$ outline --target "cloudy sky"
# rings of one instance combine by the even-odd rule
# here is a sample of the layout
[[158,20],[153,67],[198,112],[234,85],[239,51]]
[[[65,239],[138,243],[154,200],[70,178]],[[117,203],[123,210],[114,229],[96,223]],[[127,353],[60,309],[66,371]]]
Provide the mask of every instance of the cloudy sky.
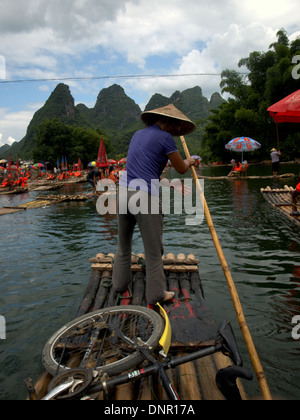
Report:
[[[253,51],[267,51],[270,44],[276,40],[276,33],[281,27],[286,30],[291,40],[300,35],[299,0],[191,0],[0,0],[0,145],[21,140],[26,133],[26,129],[35,111],[43,105],[60,80],[69,85],[76,103],[83,103],[90,107],[94,107],[99,91],[115,83],[120,84],[128,95],[143,109],[153,94],[158,93],[169,96],[176,90],[182,90],[201,85],[205,96],[209,98],[213,92],[220,91],[220,73],[227,68],[238,70],[237,64],[240,59],[246,57]],[[126,76],[140,76],[167,75],[172,77],[127,78]]]

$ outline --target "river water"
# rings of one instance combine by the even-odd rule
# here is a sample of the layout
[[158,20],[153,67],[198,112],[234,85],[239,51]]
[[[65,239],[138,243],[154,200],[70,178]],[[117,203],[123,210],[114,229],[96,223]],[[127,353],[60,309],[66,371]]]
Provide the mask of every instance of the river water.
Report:
[[[115,252],[117,241],[117,224],[114,216],[99,216],[94,200],[84,202],[62,203],[57,205],[0,217],[0,251],[1,255],[0,304],[0,315],[6,319],[6,340],[0,340],[0,400],[21,400],[27,397],[23,379],[30,377],[36,380],[42,370],[41,354],[46,341],[55,331],[74,317],[90,277],[90,265],[88,260],[100,252],[106,253]],[[286,184],[293,185],[295,180],[281,180],[265,179],[238,181],[225,180],[205,180],[205,194],[216,229],[239,294],[249,327],[273,395],[282,399],[300,399],[300,341],[293,338],[293,317],[300,315],[300,228],[275,211],[262,197],[260,189],[267,186],[282,187]],[[239,328],[226,282],[206,222],[196,226],[186,226],[184,215],[165,215],[164,236],[165,253],[194,253],[200,260],[199,268],[205,295],[217,323],[225,319],[231,320],[246,367],[250,367],[251,363]],[[20,196],[0,196],[0,207],[7,205],[13,206],[33,200],[39,193],[31,192]],[[200,169],[200,174],[214,176],[227,175],[229,168],[217,167]],[[62,194],[85,192],[88,188],[87,183],[63,187]],[[255,166],[250,168],[248,175],[271,175],[271,166]],[[251,398],[259,396],[259,388],[255,379],[251,384],[245,383],[246,389]],[[141,237],[137,231],[134,237],[133,252],[138,253],[143,252]],[[281,172],[299,174],[300,166],[284,165]],[[172,170],[166,173],[171,180],[176,175]]]

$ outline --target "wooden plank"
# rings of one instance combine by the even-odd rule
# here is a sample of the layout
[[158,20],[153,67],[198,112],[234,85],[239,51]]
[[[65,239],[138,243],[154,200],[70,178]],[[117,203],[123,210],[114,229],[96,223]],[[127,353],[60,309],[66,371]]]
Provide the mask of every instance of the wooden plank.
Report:
[[130,401],[133,400],[133,383],[131,383],[127,384],[121,385],[116,388],[115,395],[114,399],[117,401],[122,401],[122,400],[126,401]]
[[[198,272],[198,265],[200,260],[196,259],[194,255],[190,254],[187,257],[183,254],[179,254],[176,258],[173,254],[169,254],[162,257],[163,264],[164,266],[164,270],[170,272],[179,272],[183,273],[188,272]],[[89,261],[91,264],[92,270],[98,270],[102,271],[106,270],[111,271],[113,270],[113,265],[114,255],[110,254],[106,256],[102,254],[98,254],[95,258],[91,258]],[[132,255],[131,262],[131,271],[134,273],[143,272],[145,268],[145,259],[144,255],[140,254],[138,255]]]
[[96,295],[98,291],[100,283],[101,275],[101,273],[97,271],[92,271],[89,282],[82,300],[75,316],[75,318],[79,317],[90,311]]
[[[185,273],[188,272],[198,272],[198,266],[184,265],[168,265],[164,266],[164,271],[175,272]],[[114,265],[105,263],[106,264],[95,263],[91,265],[92,270],[105,271],[113,271],[113,266]],[[131,271],[134,273],[143,272],[144,270],[144,266],[135,264],[131,266]]]
[[21,210],[26,210],[26,206],[3,206],[4,210],[5,209],[19,210],[17,209]]
[[111,272],[107,271],[104,271],[100,276],[101,278],[100,285],[97,293],[95,299],[92,310],[94,311],[103,308],[105,305],[106,300],[108,296],[111,285],[112,280],[111,276]]
[[196,364],[200,385],[201,391],[203,395],[203,399],[207,401],[218,400],[225,400],[224,396],[222,395],[217,386],[215,381],[217,370],[214,359],[210,356],[204,358],[196,360],[195,364]]
[[[200,259],[196,259],[194,255],[190,254],[187,257],[183,254],[179,254],[177,258],[174,257],[172,258],[169,253],[167,256],[162,256],[162,260],[164,265],[177,265],[181,264],[186,265],[197,265],[200,263]],[[113,264],[114,254],[109,254],[109,256],[104,256],[103,254],[99,254],[94,258],[89,259],[90,264]],[[136,255],[132,255],[131,260],[132,265],[141,265],[146,262],[144,256]]]
[[23,209],[13,209],[1,208],[0,211],[0,216],[5,215],[17,213],[22,212],[25,210]]
[[145,401],[150,401],[154,399],[153,390],[153,378],[151,375],[150,377],[141,379],[141,380],[137,382],[137,384],[139,388],[139,392],[137,398],[138,400]]
[[[193,361],[185,364],[178,367],[178,371],[179,393],[181,400],[200,400],[202,399],[199,387],[197,375],[195,367]],[[179,354],[180,357],[184,354]]]

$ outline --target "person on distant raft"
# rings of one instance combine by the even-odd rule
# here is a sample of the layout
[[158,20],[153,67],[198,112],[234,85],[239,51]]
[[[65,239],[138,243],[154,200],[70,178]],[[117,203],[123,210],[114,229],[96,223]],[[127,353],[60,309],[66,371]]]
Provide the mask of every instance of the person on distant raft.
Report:
[[233,160],[231,162],[232,166],[233,164],[233,169],[231,171],[228,175],[228,177],[233,177],[238,175],[242,169],[242,165],[239,161]]
[[299,176],[296,185],[297,183],[295,190],[292,195],[292,211],[291,215],[294,216],[299,216],[300,214],[300,213],[297,209],[297,204],[300,194],[300,178]]
[[271,151],[272,167],[273,171],[273,175],[275,178],[278,174],[280,165],[280,159],[281,155],[280,151],[277,151],[274,147]]
[[87,174],[87,180],[93,188],[93,195],[96,195],[96,188],[98,180],[101,180],[104,176],[104,174],[102,168],[96,168],[98,167],[94,168]]
[[[132,238],[137,223],[144,243],[146,262],[146,296],[147,304],[154,305],[158,302],[170,300],[174,297],[174,293],[165,290],[165,276],[162,259],[163,251],[162,237],[163,233],[163,217],[162,208],[159,202],[159,185],[161,175],[169,159],[178,173],[183,174],[187,172],[191,165],[195,165],[195,160],[191,158],[183,160],[178,150],[173,136],[180,136],[194,132],[196,125],[183,114],[174,105],[170,105],[165,107],[142,113],[141,118],[147,127],[135,133],[131,141],[127,158],[126,171],[120,178],[118,196],[118,244],[114,262],[113,277],[112,275],[113,291],[122,293],[127,290],[132,277],[131,268]],[[140,211],[136,211],[136,206],[131,205],[139,201],[141,205]]]

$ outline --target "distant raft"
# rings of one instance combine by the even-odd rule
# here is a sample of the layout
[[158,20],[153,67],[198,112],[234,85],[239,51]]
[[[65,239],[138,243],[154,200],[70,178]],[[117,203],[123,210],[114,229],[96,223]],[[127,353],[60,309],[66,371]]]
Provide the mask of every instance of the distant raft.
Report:
[[0,216],[3,215],[11,214],[24,211],[31,209],[35,209],[49,206],[64,202],[85,201],[92,198],[92,194],[77,194],[75,195],[46,195],[37,197],[34,201],[29,202],[22,205],[14,206],[5,206],[2,208],[0,208]]
[[[217,181],[220,180],[239,181],[243,180],[248,180],[269,179],[274,179],[274,175],[266,176],[250,176],[238,174],[234,176],[203,176],[199,175],[198,178],[200,179]],[[278,175],[277,178],[281,179],[294,178],[297,176],[293,173],[285,173],[287,174]]]
[[[295,223],[300,227],[300,216],[291,214],[293,210],[292,205],[292,195],[294,191],[294,187],[285,186],[284,189],[272,189],[268,185],[268,187],[264,189],[262,187],[261,192],[268,203],[287,218]],[[299,211],[299,204],[297,207]]]

